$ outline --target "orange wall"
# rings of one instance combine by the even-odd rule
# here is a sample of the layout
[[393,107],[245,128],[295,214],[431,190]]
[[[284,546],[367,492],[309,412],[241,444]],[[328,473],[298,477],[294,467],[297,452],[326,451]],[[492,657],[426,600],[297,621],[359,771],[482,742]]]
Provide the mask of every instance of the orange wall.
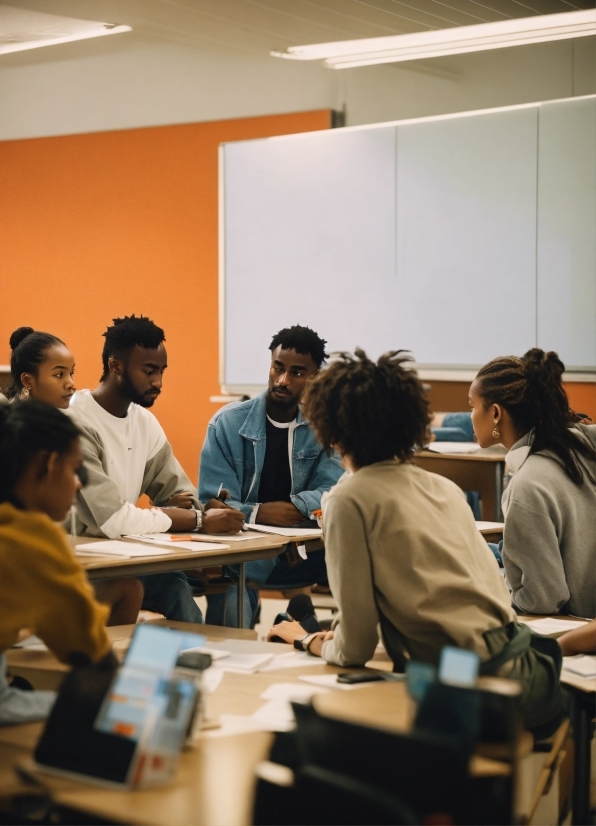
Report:
[[217,167],[219,143],[330,128],[330,110],[303,113],[39,139],[0,142],[0,363],[9,363],[8,339],[13,329],[26,324],[62,337],[76,355],[78,388],[96,387],[101,371],[102,333],[113,317],[142,312],[165,329],[169,364],[163,392],[154,409],[188,475],[196,482],[198,459],[208,420],[217,408],[208,398],[218,392],[218,298]]

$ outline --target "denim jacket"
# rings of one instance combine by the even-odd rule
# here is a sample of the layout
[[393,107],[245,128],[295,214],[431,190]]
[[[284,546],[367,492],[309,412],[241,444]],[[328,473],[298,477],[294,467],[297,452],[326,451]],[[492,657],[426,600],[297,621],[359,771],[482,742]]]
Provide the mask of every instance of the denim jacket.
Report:
[[[266,447],[266,405],[265,392],[251,400],[227,405],[215,414],[208,425],[206,439],[201,453],[199,475],[199,500],[206,502],[217,495],[221,483],[231,493],[231,499],[227,502],[249,517],[254,505],[258,503],[258,494]],[[343,473],[337,454],[329,457],[316,439],[311,427],[303,417],[299,407],[293,443],[291,472],[292,476],[291,502],[309,519],[312,511],[320,507],[322,494],[334,485]]]

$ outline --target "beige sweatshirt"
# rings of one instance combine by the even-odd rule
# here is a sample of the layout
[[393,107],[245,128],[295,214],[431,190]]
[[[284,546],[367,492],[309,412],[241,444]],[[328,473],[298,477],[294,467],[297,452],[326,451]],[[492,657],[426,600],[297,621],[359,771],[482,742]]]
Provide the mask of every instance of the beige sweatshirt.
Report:
[[377,623],[381,622],[384,644],[395,662],[405,651],[412,659],[437,664],[442,646],[451,645],[475,651],[484,661],[490,657],[482,636],[484,631],[504,625],[515,619],[509,594],[493,554],[478,531],[471,511],[461,490],[451,481],[407,463],[384,461],[345,475],[323,499],[324,529],[329,583],[340,610],[334,638],[324,643],[322,655],[325,661],[343,666],[363,664],[372,657],[378,641]]

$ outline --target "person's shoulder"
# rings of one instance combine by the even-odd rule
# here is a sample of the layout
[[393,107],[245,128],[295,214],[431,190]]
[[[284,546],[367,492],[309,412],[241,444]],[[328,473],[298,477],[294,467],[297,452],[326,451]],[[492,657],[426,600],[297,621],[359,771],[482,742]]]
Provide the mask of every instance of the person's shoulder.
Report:
[[590,424],[578,423],[574,428],[577,432],[578,437],[584,439],[589,442],[592,447],[596,450],[596,424]]
[[236,422],[241,421],[247,417],[255,406],[259,397],[255,397],[244,401],[234,401],[227,404],[218,410],[212,417],[209,424],[213,426],[218,424],[225,425],[231,422]]
[[12,545],[19,545],[19,560],[23,563],[23,555],[36,557],[40,550],[58,549],[61,554],[69,552],[63,530],[50,519],[46,514],[36,511],[21,510],[8,503],[1,503],[0,508],[0,536]]
[[72,397],[68,408],[66,412],[70,416],[75,420],[86,416],[88,412],[90,405],[93,401],[90,390],[86,389],[77,390]]

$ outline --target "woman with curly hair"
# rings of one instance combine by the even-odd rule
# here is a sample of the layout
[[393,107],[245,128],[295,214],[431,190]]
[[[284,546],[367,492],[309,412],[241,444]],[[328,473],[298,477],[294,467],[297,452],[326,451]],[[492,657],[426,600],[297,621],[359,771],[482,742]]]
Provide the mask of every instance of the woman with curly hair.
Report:
[[348,472],[323,499],[324,530],[329,583],[340,610],[332,632],[306,635],[298,623],[286,622],[274,626],[270,634],[294,643],[333,664],[358,667],[372,658],[377,644],[379,624],[384,645],[397,670],[403,670],[406,657],[437,665],[443,646],[455,646],[476,652],[482,661],[481,673],[521,679],[524,688],[522,710],[526,726],[546,737],[556,726],[563,708],[558,676],[562,654],[554,641],[540,638],[547,650],[534,650],[529,628],[517,625],[508,591],[492,553],[481,536],[462,491],[450,480],[417,467],[411,460],[414,450],[428,442],[429,404],[421,384],[402,351],[388,353],[374,363],[360,349],[353,355],[342,353],[311,381],[303,398],[303,409],[324,448],[338,451]]
[[564,365],[556,353],[533,348],[521,358],[503,357],[491,361],[479,371],[469,393],[472,421],[478,442],[484,448],[501,442],[508,450],[507,465],[511,475],[502,500],[505,525],[501,550],[503,563],[515,606],[520,611],[538,614],[566,613],[586,617],[596,617],[596,427],[577,422],[562,384]]

